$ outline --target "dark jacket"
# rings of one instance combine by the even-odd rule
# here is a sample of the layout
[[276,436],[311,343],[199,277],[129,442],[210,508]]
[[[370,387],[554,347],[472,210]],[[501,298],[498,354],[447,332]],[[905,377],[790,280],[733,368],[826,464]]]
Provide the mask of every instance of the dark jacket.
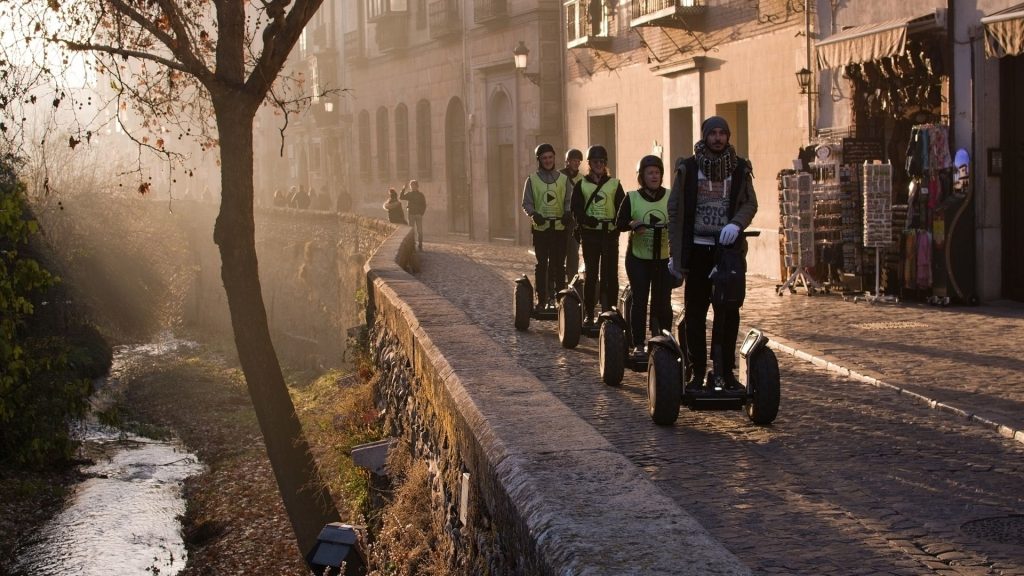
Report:
[[[688,271],[693,235],[697,189],[698,169],[695,158],[691,157],[677,160],[668,206],[670,223],[669,230],[670,253],[676,268],[684,273]],[[737,166],[732,175],[729,206],[729,222],[737,225],[742,231],[750,225],[757,210],[757,202],[752,182],[752,165],[747,159],[738,158]],[[746,248],[745,238],[741,235],[738,241],[745,252]]]
[[426,199],[422,192],[410,189],[401,191],[400,199],[407,202],[407,211],[410,216],[420,216],[424,215],[426,208]]

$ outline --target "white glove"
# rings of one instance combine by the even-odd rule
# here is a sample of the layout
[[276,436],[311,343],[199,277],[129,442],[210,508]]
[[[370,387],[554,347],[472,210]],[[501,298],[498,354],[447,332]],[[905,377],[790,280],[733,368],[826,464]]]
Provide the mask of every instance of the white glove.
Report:
[[722,229],[720,234],[719,243],[723,245],[732,245],[737,239],[739,237],[740,229],[736,224],[729,223]]
[[683,276],[682,272],[676,268],[673,257],[670,257],[667,264],[669,272],[672,276],[678,280],[682,280]]

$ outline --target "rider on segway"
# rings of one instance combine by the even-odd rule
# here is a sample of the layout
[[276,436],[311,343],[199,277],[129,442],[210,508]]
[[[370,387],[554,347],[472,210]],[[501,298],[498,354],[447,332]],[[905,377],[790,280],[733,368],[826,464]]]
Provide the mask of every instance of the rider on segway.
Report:
[[571,197],[572,212],[579,227],[586,276],[584,286],[584,331],[593,329],[595,321],[595,308],[599,299],[603,311],[611,310],[618,295],[618,231],[615,225],[615,217],[625,195],[619,180],[609,175],[607,170],[608,154],[605,146],[593,145],[588,150],[587,157],[589,168],[588,174],[575,185]]
[[660,157],[648,154],[639,161],[637,171],[638,189],[629,192],[620,207],[616,221],[618,230],[631,232],[625,258],[625,266],[632,293],[631,306],[629,313],[632,358],[639,359],[646,355],[645,344],[647,328],[648,297],[650,297],[650,331],[653,336],[661,335],[661,330],[670,328],[672,321],[671,297],[672,281],[667,265],[669,257],[669,243],[667,231],[669,191],[662,186],[664,166]]
[[[739,325],[739,309],[742,303],[742,283],[746,278],[740,278],[740,296],[712,302],[712,273],[721,257],[719,251],[737,249],[741,262],[746,252],[746,241],[741,232],[749,226],[757,210],[757,202],[752,183],[752,167],[747,159],[739,157],[729,141],[730,131],[725,118],[712,115],[701,124],[702,139],[696,143],[694,156],[678,160],[669,201],[670,272],[679,282],[685,278],[684,303],[685,351],[694,370],[686,388],[719,387],[729,390],[741,390],[743,386],[736,377],[736,347]],[[709,306],[714,308],[711,346],[715,372],[707,372],[706,317]]]
[[566,285],[564,269],[567,228],[566,224],[571,221],[569,179],[555,168],[556,160],[554,147],[546,142],[536,146],[535,153],[539,169],[526,179],[523,190],[522,207],[525,214],[532,219],[532,237],[537,263],[535,269],[535,287],[537,298],[536,309],[540,311],[551,305],[551,298]]

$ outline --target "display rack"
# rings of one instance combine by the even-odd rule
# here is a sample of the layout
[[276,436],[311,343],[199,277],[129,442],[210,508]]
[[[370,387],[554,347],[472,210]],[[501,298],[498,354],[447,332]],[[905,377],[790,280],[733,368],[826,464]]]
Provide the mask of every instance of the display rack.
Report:
[[855,301],[864,300],[871,303],[882,302],[894,303],[899,301],[895,296],[883,294],[881,287],[882,251],[893,245],[892,210],[892,182],[893,178],[892,165],[888,163],[864,163],[862,172],[863,208],[863,245],[867,248],[873,248],[875,252],[875,290],[873,294],[867,293],[862,297],[855,298]]
[[788,274],[786,281],[776,289],[779,296],[787,292],[796,293],[798,287],[803,287],[809,296],[822,287],[808,272],[808,268],[813,266],[815,261],[813,180],[811,174],[805,173],[783,175],[780,193],[780,204],[784,237],[784,259]]

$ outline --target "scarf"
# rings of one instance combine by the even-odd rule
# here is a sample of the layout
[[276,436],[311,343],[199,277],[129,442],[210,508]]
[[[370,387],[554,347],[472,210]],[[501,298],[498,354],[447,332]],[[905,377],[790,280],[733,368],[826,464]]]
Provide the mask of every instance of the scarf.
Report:
[[732,175],[738,165],[737,156],[734,147],[728,144],[724,151],[720,153],[716,153],[707,148],[704,140],[699,140],[694,147],[695,157],[698,166],[703,174],[711,181],[720,182],[725,180]]

